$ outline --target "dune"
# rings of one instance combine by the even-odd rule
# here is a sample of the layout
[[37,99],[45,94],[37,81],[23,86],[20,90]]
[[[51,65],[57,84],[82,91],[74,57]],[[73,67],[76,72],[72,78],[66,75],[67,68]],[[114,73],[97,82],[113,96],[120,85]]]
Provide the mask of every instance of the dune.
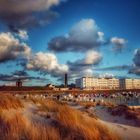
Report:
[[99,119],[97,120],[106,126],[114,132],[117,133],[122,140],[139,140],[140,138],[140,126],[139,128],[134,120],[128,120],[123,116],[114,116],[108,113],[107,108],[99,106],[95,108],[92,108],[92,109],[96,115],[97,115]]

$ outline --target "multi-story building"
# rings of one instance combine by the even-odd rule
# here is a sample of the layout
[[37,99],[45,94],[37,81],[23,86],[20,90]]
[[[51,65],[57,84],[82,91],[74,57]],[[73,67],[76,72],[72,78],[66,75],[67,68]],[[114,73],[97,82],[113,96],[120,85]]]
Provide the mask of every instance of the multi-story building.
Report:
[[119,79],[115,78],[112,78],[108,79],[108,85],[109,89],[119,89],[120,88]]
[[119,80],[120,82],[120,89],[140,89],[140,79],[121,79]]
[[119,80],[115,78],[110,78],[112,79],[106,78],[99,78],[87,77],[83,77],[76,80],[76,87],[78,87],[84,89],[119,89]]
[[94,82],[92,77],[81,77],[83,78],[76,79],[76,87],[78,87],[84,89],[92,89],[93,88],[95,83],[94,84],[95,80]]
[[133,85],[134,89],[140,89],[140,79],[133,79]]
[[83,77],[76,80],[76,87],[78,87],[82,89],[140,89],[140,79],[125,79],[109,78],[101,78],[87,77]]

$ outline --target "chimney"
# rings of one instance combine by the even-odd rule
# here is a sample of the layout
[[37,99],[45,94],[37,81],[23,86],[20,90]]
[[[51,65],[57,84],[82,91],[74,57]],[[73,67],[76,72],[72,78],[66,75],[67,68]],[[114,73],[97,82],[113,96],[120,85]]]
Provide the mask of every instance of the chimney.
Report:
[[68,77],[66,73],[65,75],[65,87],[69,86],[68,85]]

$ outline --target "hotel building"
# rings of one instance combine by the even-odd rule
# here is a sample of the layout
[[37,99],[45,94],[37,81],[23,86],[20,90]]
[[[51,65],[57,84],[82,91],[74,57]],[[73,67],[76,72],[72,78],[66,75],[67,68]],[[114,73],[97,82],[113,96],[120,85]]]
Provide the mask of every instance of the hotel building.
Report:
[[105,89],[111,89],[109,90],[113,89],[111,90],[116,89],[140,89],[140,79],[125,79],[109,78],[102,78],[86,77],[81,77],[83,78],[76,79],[76,87],[83,89],[88,89],[86,90],[95,89],[100,89],[98,90]]
[[120,82],[120,89],[140,89],[140,79],[121,79],[119,80]]
[[82,89],[90,89],[88,90],[93,89],[119,89],[119,79],[114,78],[108,79],[110,78],[99,78],[87,77],[83,77],[76,80],[76,87],[78,87]]

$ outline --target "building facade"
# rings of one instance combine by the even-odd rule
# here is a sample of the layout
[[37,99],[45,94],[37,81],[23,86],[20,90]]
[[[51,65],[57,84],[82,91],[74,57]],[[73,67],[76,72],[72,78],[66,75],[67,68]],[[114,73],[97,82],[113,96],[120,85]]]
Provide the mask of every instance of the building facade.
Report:
[[83,77],[76,80],[76,87],[83,89],[90,89],[88,90],[93,89],[119,89],[119,80],[115,78],[110,78],[112,79],[106,78],[99,78],[87,77]]
[[109,90],[110,88],[110,90],[121,89],[140,89],[140,79],[125,79],[109,78],[101,78],[87,77],[83,77],[76,80],[76,87],[83,89],[89,90],[94,89],[105,90],[105,89]]
[[119,80],[120,82],[120,89],[140,89],[140,79],[121,79]]

